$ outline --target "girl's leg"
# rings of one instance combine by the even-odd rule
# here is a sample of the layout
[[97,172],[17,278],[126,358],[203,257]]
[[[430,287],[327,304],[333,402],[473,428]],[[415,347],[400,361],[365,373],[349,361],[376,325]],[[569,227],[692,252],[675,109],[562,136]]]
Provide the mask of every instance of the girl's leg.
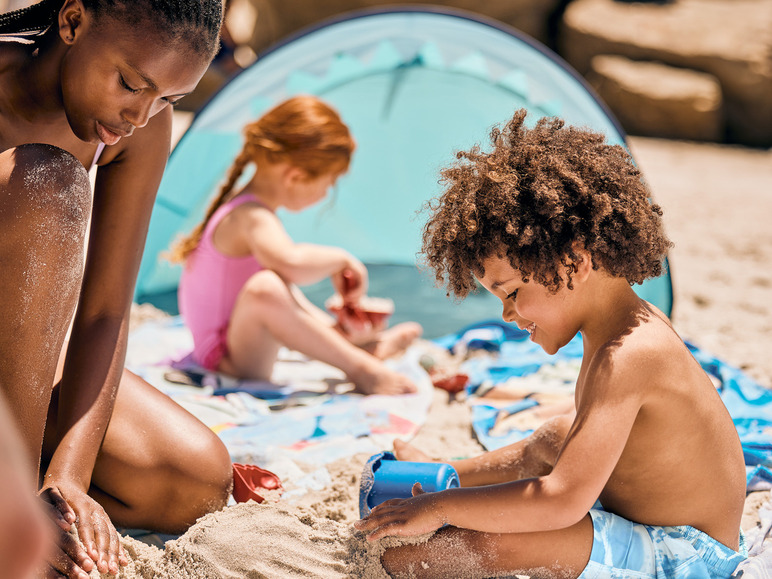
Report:
[[403,322],[379,332],[376,340],[370,343],[359,346],[383,361],[384,360],[401,354],[418,338],[422,335],[423,329],[421,325],[416,322]]
[[506,575],[523,575],[536,579],[571,579],[579,576],[589,562],[593,541],[593,527],[590,515],[586,515],[580,522],[569,528],[552,531],[531,533],[501,534],[484,533],[450,527],[439,530],[427,542],[414,545],[406,545],[385,550],[381,560],[385,569],[392,577],[431,578],[483,578]]
[[415,387],[407,377],[391,370],[375,357],[354,345],[332,327],[323,323],[303,309],[295,299],[289,286],[272,271],[264,270],[254,275],[243,288],[235,304],[227,334],[228,355],[221,361],[220,370],[239,377],[269,380],[279,347],[283,345],[341,369],[354,384],[364,393],[397,394],[414,391]]
[[5,395],[10,412],[15,417],[33,469],[38,469],[46,414],[58,356],[77,303],[84,265],[84,241],[91,205],[90,183],[85,168],[75,157],[56,147],[34,144],[0,152],[0,261],[3,270],[0,279],[0,361],[0,389]]
[[[555,462],[573,421],[574,413],[551,418],[525,439],[493,451],[486,452],[478,456],[449,462],[457,471],[461,485],[467,487],[494,484],[549,474]],[[401,460],[420,462],[436,461],[406,442],[394,440],[395,456]]]
[[[232,465],[227,449],[210,429],[164,394],[131,372],[124,370],[111,419],[94,469],[90,494],[103,506],[115,525],[173,533],[182,532],[204,514],[221,509],[226,505],[232,484]],[[49,458],[55,438],[58,391],[57,387],[52,397],[45,437],[44,458]]]
[[383,327],[369,331],[363,336],[351,335],[329,314],[311,302],[300,289],[293,285],[290,290],[293,297],[300,307],[322,323],[333,327],[351,342],[378,358],[382,360],[395,356],[403,352],[424,332],[421,325],[415,322],[404,322],[386,329],[386,321],[383,322]]

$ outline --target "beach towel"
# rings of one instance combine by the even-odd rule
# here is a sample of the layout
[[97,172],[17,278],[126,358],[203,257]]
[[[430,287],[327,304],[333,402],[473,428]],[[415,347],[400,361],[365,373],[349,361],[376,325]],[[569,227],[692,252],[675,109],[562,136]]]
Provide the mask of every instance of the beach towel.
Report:
[[[192,348],[192,336],[178,315],[146,322],[130,333],[126,367],[165,393],[211,428],[224,442],[234,463],[257,466],[276,474],[283,483],[319,488],[329,476],[324,469],[330,462],[360,453],[373,454],[391,447],[397,437],[408,441],[425,421],[432,398],[432,386],[428,375],[419,363],[420,349],[412,346],[402,357],[386,361],[392,368],[409,376],[418,385],[418,393],[403,396],[363,395],[351,392],[351,385],[340,370],[286,349],[282,349],[270,382],[237,380],[196,366],[188,355]],[[281,496],[294,496],[292,491]],[[318,469],[309,474],[309,467]]]

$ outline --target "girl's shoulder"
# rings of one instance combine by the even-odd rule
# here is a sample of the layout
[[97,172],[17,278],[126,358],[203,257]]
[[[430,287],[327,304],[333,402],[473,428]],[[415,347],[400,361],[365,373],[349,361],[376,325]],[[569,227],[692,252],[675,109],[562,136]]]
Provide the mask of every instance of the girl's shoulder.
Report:
[[273,221],[278,219],[275,215],[258,197],[251,193],[247,192],[242,192],[221,204],[213,214],[206,228],[215,228],[223,221],[228,221],[231,225],[241,223],[247,228],[256,222],[264,222],[267,220]]
[[244,217],[275,219],[276,215],[262,200],[253,193],[244,191],[235,196],[223,204],[220,208],[225,208],[227,213],[232,213],[237,212]]

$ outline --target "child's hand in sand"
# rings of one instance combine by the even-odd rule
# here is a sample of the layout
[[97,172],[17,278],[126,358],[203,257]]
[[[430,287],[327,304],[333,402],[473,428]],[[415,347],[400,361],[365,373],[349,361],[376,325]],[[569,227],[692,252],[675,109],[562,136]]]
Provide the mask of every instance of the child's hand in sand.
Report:
[[[71,579],[88,579],[88,575],[95,567],[101,573],[119,574],[120,566],[128,565],[128,560],[122,548],[118,534],[102,507],[86,494],[74,489],[66,489],[60,486],[45,488],[41,493],[41,498],[49,505],[48,512],[58,529],[55,548],[48,560],[48,575],[57,577],[62,575]],[[76,527],[77,535],[71,532],[73,523]]]
[[368,541],[373,541],[389,536],[412,536],[419,535],[433,531],[443,526],[445,522],[439,503],[439,499],[442,493],[425,493],[419,483],[415,483],[412,488],[413,497],[409,499],[391,499],[375,507],[367,517],[354,523],[355,528],[366,533]]

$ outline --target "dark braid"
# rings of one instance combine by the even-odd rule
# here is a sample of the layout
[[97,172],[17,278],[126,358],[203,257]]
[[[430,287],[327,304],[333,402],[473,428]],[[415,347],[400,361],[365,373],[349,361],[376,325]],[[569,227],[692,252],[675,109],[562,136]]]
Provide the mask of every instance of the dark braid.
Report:
[[42,0],[42,1],[27,7],[10,12],[0,14],[0,34],[12,34],[30,32],[43,32],[52,24],[62,5],[62,0]]
[[[197,54],[214,56],[219,44],[219,35],[223,17],[223,0],[83,0],[83,4],[97,18],[103,15],[111,15],[118,18],[128,26],[136,26],[150,21],[173,40],[185,40]],[[0,34],[15,34],[35,31],[43,33],[53,24],[63,4],[63,0],[43,0],[26,8],[0,15]]]

